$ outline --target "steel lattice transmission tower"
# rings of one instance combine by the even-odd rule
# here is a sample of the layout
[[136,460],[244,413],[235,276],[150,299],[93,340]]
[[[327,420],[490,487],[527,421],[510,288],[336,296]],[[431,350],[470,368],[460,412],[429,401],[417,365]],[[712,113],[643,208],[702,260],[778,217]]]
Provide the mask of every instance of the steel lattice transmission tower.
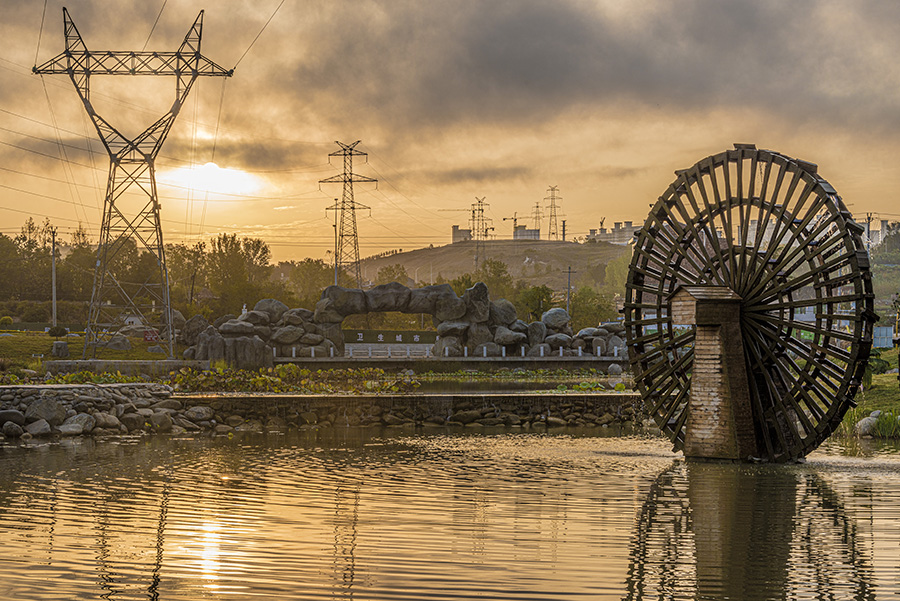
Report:
[[472,234],[476,244],[475,261],[475,268],[477,269],[479,265],[479,261],[482,260],[485,254],[485,242],[489,236],[489,231],[493,231],[492,219],[485,217],[485,208],[490,205],[484,201],[486,197],[476,198],[476,202],[471,205],[471,217],[470,221]]
[[329,157],[343,156],[343,173],[321,180],[320,183],[343,183],[343,189],[342,200],[326,210],[339,211],[339,234],[335,256],[336,265],[338,269],[347,269],[350,276],[355,279],[358,287],[362,286],[356,216],[356,209],[369,209],[371,208],[354,201],[353,183],[378,182],[375,179],[352,173],[353,156],[367,157],[367,153],[356,150],[359,140],[349,145],[335,141],[342,148],[329,154]]
[[559,240],[559,234],[557,222],[558,212],[558,208],[557,201],[563,200],[561,196],[557,196],[558,186],[551,186],[547,189],[550,195],[544,198],[545,201],[549,201],[549,217],[548,240],[554,239]]
[[535,205],[532,211],[532,218],[534,229],[540,231],[543,217],[543,213],[540,201],[535,201]]
[[[155,327],[167,344],[169,357],[174,356],[174,331],[155,174],[155,160],[197,76],[231,76],[234,71],[225,69],[201,55],[202,10],[176,52],[128,51],[89,51],[68,12],[63,8],[65,51],[32,71],[37,74],[65,74],[69,76],[110,157],[110,164],[85,343],[83,355],[121,327],[130,316],[136,317],[145,325]],[[94,75],[175,76],[175,99],[169,111],[134,139],[129,139],[96,112],[90,98],[90,78]],[[110,268],[132,242],[154,255],[159,271],[143,282],[124,282]]]

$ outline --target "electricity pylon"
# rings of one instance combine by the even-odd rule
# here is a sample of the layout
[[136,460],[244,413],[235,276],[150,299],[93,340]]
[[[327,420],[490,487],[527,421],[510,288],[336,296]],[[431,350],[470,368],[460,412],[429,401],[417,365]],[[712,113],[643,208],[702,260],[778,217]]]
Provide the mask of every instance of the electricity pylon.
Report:
[[550,210],[549,217],[548,240],[553,239],[559,240],[559,234],[557,224],[558,208],[557,201],[562,199],[561,197],[557,196],[558,186],[551,186],[547,189],[550,194],[551,195],[543,199],[550,202],[549,207]]
[[352,170],[353,156],[360,156],[367,157],[367,153],[362,152],[354,148],[361,142],[358,140],[350,145],[335,141],[342,149],[331,153],[328,157],[343,156],[343,173],[322,180],[318,183],[343,183],[343,195],[341,201],[326,209],[340,211],[339,237],[335,253],[335,258],[337,269],[346,268],[351,278],[355,278],[358,288],[362,288],[358,238],[355,211],[359,209],[369,209],[371,208],[354,201],[353,183],[362,182],[377,182],[376,179],[354,174]]
[[[89,51],[68,12],[63,8],[65,51],[32,71],[36,74],[65,74],[69,76],[110,158],[110,165],[83,356],[123,326],[130,317],[137,318],[144,325],[156,328],[161,341],[167,344],[169,357],[174,357],[174,328],[155,174],[155,160],[197,76],[231,76],[234,72],[223,68],[201,55],[202,10],[176,52],[128,51]],[[129,139],[97,113],[90,99],[90,79],[92,75],[127,75],[176,76],[175,100],[167,113],[134,139]],[[152,254],[159,270],[142,282],[125,282],[110,268],[125,258],[123,251],[133,244]],[[136,213],[125,214],[137,207]]]
[[542,219],[543,215],[542,209],[540,201],[536,201],[532,213],[532,217],[534,228],[540,232]]

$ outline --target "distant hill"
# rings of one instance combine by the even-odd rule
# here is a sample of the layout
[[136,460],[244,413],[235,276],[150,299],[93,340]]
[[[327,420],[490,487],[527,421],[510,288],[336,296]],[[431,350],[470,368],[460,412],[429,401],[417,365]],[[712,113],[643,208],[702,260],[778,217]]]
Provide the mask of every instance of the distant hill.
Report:
[[[556,290],[565,289],[568,267],[573,268],[572,283],[589,281],[602,284],[607,263],[627,252],[627,247],[603,242],[582,244],[571,242],[523,240],[496,240],[483,242],[485,257],[501,261],[506,264],[514,278],[524,280],[531,285],[545,284]],[[446,280],[475,271],[476,242],[468,241],[437,247],[420,249],[364,259],[361,263],[365,279],[373,280],[381,267],[402,264],[411,278],[417,277],[419,285],[427,285],[441,276]]]

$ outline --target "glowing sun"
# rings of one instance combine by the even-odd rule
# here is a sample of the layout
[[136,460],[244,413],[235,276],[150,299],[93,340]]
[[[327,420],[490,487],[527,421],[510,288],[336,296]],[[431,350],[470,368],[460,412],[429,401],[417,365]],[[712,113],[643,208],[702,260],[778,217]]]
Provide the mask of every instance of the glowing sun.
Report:
[[159,177],[165,182],[177,186],[191,189],[195,191],[224,194],[250,194],[258,191],[262,186],[262,182],[255,176],[242,170],[230,168],[223,168],[212,162],[209,162],[201,166],[181,168],[173,170]]

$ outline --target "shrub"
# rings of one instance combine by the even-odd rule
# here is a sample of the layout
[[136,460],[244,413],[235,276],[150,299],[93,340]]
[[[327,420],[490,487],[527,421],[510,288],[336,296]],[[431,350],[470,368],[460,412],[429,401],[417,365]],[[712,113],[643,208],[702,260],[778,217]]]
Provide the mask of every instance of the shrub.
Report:
[[50,336],[57,339],[66,336],[68,332],[66,328],[61,326],[54,326],[49,329],[47,333]]
[[0,317],[0,327],[7,327],[12,325],[13,321],[12,317],[8,316],[2,316],[4,317]]
[[48,322],[49,314],[48,308],[41,303],[33,303],[26,308],[22,314],[22,321],[32,323]]

